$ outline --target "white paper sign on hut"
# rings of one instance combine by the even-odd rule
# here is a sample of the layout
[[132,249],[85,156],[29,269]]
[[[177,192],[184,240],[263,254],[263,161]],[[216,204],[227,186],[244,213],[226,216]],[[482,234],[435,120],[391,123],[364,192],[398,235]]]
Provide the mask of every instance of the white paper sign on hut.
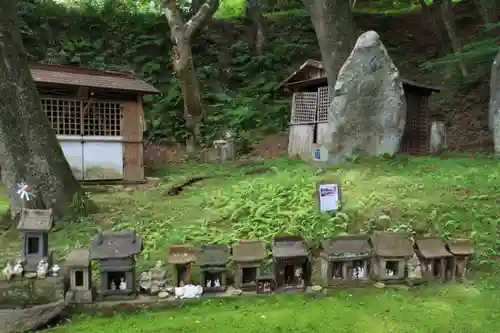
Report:
[[337,183],[323,183],[318,185],[318,194],[320,210],[321,212],[336,211],[339,209],[340,196],[339,193],[339,187]]

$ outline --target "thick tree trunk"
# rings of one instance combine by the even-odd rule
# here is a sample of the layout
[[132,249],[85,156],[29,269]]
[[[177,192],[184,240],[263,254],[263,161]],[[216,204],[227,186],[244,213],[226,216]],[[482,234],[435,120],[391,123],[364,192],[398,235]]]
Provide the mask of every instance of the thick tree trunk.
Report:
[[333,97],[333,91],[337,78],[338,73],[340,69],[352,50],[355,40],[351,9],[349,1],[343,0],[302,0],[311,17],[318,41],[324,65],[331,94]]
[[193,36],[203,25],[207,20],[213,16],[219,5],[219,0],[207,0],[201,5],[196,13],[188,22],[184,23],[181,13],[177,7],[176,0],[165,0],[163,9],[170,28],[170,36],[173,47],[173,57],[172,61],[175,72],[179,79],[182,94],[184,102],[184,116],[187,128],[190,133],[190,136],[185,144],[190,155],[195,154],[200,133],[201,122],[203,118],[204,112],[198,83],[195,70],[191,47]]
[[187,129],[190,135],[186,143],[187,151],[189,155],[196,153],[197,143],[199,139],[200,125],[204,115],[203,108],[199,86],[197,79],[189,41],[178,42],[179,45],[173,46],[178,50],[179,58],[173,60],[173,64],[174,70],[179,79],[181,91],[184,101],[184,116]]
[[442,40],[443,42],[443,35],[444,33],[442,24],[440,24],[439,20],[439,7],[434,4],[430,6],[426,4],[425,0],[419,0],[419,2],[421,9],[422,16],[426,24],[429,24],[433,32],[438,43],[436,44],[441,45],[440,50],[442,53],[444,50],[443,45]]
[[261,55],[264,51],[265,46],[267,43],[267,24],[266,19],[262,13],[261,5],[259,0],[247,0],[246,5],[246,16],[252,27],[252,33],[254,40],[254,48],[257,55]]
[[452,45],[453,52],[459,56],[459,64],[462,76],[468,76],[468,71],[464,62],[461,55],[461,43],[460,38],[457,33],[455,25],[455,21],[452,9],[452,5],[451,0],[436,0],[435,2],[440,5],[441,14],[442,18],[444,24],[449,38]]
[[82,194],[80,186],[74,177],[69,165],[64,156],[56,137],[42,108],[38,93],[30,72],[21,37],[17,12],[17,0],[3,0],[0,4],[0,160],[2,167],[3,179],[11,204],[11,212],[13,216],[17,215],[22,204],[15,187],[16,183],[23,181],[35,189],[37,209],[53,208],[55,215],[60,216],[69,213],[74,196]]
[[475,0],[476,5],[478,9],[484,23],[485,24],[489,24],[493,23],[496,17],[495,13],[500,4],[500,0]]

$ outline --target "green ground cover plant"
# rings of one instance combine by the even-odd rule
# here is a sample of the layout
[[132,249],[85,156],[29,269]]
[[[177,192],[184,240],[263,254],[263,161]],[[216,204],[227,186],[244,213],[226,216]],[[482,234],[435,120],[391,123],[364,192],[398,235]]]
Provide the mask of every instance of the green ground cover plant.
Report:
[[[121,230],[133,228],[144,237],[145,247],[138,262],[143,266],[151,266],[155,260],[165,260],[165,249],[171,243],[216,243],[231,244],[242,239],[260,239],[268,241],[277,234],[301,234],[313,245],[325,237],[346,233],[368,232],[378,229],[401,231],[419,230],[439,235],[445,238],[463,236],[472,238],[478,251],[477,264],[490,265],[489,256],[494,255],[500,244],[497,236],[500,193],[499,189],[500,162],[487,156],[450,155],[439,158],[427,157],[409,157],[402,155],[388,158],[354,158],[349,162],[338,166],[320,167],[302,161],[283,158],[262,160],[243,165],[220,165],[194,164],[174,165],[156,172],[161,179],[156,186],[129,192],[121,190],[91,192],[91,197],[100,207],[99,213],[74,221],[69,221],[50,236],[50,243],[57,257],[62,258],[73,248],[88,245],[98,230],[109,229]],[[342,210],[336,214],[319,212],[315,197],[316,181],[338,178],[341,182]],[[19,247],[18,235],[14,229],[2,235],[1,246],[5,257],[18,255]],[[192,177],[211,176],[186,188],[178,196],[168,196],[168,189]],[[246,175],[245,172],[257,168],[270,168],[269,172]]]

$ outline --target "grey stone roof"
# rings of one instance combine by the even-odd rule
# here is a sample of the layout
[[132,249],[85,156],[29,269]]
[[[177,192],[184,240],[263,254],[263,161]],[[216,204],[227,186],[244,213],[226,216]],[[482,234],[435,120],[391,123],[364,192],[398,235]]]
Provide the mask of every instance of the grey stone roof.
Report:
[[23,209],[21,212],[19,221],[17,227],[18,230],[25,231],[35,231],[48,232],[52,228],[53,220],[52,209],[45,210],[33,209]]
[[272,242],[272,254],[275,259],[286,258],[293,258],[304,257],[308,256],[309,252],[306,244],[304,240],[301,236],[275,236]]
[[68,255],[65,262],[65,266],[68,267],[89,267],[90,265],[90,250],[86,248],[82,248],[80,249],[76,249],[71,251]]
[[229,247],[225,245],[219,244],[209,244],[207,245],[203,245],[198,249],[197,258],[197,264],[201,266],[222,266],[226,265],[229,261],[230,254]]
[[91,259],[100,259],[123,258],[131,257],[141,252],[142,248],[142,238],[137,235],[135,231],[105,231],[96,235],[92,243],[91,252]]

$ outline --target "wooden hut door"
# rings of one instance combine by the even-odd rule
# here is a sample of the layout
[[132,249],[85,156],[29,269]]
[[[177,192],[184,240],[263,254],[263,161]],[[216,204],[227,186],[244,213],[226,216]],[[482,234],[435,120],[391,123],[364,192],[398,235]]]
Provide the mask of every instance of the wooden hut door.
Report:
[[425,100],[419,96],[414,94],[407,94],[407,116],[404,134],[402,139],[401,150],[410,154],[425,154],[428,150],[428,115]]
[[123,179],[123,139],[121,130],[123,115],[122,105],[119,103],[99,102],[89,102],[84,107],[82,113],[82,135],[84,180],[118,180]]
[[298,155],[306,153],[312,153],[312,150],[314,138],[314,131],[316,123],[317,105],[317,92],[297,92],[293,95],[291,124],[289,131],[289,145],[288,149],[290,155]]
[[56,134],[63,152],[77,180],[100,180],[123,179],[123,146],[121,128],[123,114],[121,104],[108,102],[86,102],[79,100],[48,98],[41,98],[42,105]]

